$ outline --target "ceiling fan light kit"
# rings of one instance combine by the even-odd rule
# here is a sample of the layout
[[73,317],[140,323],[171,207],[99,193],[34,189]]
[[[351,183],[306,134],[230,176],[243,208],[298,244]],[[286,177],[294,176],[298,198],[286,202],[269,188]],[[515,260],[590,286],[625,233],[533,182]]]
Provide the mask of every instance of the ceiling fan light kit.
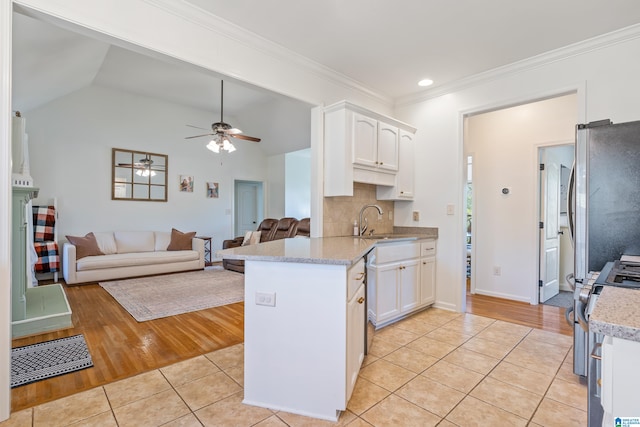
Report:
[[211,141],[207,144],[206,148],[215,153],[220,153],[220,150],[230,152],[236,151],[236,148],[231,142],[229,138],[234,138],[241,139],[253,142],[258,142],[262,139],[244,135],[241,135],[242,131],[224,122],[223,117],[223,96],[224,90],[223,85],[224,81],[221,81],[221,115],[220,122],[213,123],[211,126],[213,133],[198,135],[187,137],[184,139],[190,139],[208,136],[212,136]]

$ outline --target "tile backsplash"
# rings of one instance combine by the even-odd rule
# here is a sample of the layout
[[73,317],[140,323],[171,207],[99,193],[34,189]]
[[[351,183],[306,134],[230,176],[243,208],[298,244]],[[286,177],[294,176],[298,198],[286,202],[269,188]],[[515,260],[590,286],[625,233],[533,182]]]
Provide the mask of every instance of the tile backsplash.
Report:
[[325,197],[323,204],[323,213],[324,217],[323,232],[323,237],[344,236],[348,236],[353,235],[353,222],[358,220],[359,213],[362,207],[368,204],[377,204],[382,208],[383,212],[382,219],[378,220],[378,211],[374,208],[369,208],[364,212],[364,216],[368,221],[368,227],[367,234],[371,229],[375,229],[376,234],[393,233],[393,219],[389,219],[389,213],[393,211],[394,205],[394,201],[380,201],[376,200],[376,186],[371,184],[354,183],[354,193],[353,197],[347,196]]

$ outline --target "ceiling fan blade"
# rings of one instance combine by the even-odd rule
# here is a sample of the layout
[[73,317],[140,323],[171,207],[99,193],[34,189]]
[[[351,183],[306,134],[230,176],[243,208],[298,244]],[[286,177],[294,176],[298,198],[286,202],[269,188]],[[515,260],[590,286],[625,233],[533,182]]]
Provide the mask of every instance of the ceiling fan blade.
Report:
[[185,126],[198,129],[208,131],[209,129],[196,126],[188,124],[185,125]]
[[259,138],[253,137],[240,134],[230,134],[229,136],[234,138],[241,139],[253,142],[259,142],[262,140]]
[[185,139],[189,139],[202,137],[207,136],[212,136],[216,134],[210,133],[206,134],[198,135],[193,136],[185,137]]

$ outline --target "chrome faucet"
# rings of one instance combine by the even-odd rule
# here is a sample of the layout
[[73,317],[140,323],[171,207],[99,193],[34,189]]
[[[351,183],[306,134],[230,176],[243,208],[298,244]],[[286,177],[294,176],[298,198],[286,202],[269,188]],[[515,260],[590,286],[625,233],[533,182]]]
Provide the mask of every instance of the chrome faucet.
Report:
[[379,214],[382,215],[383,213],[382,209],[379,205],[375,204],[370,204],[362,207],[359,214],[359,221],[358,226],[359,232],[359,236],[363,235],[367,229],[368,224],[366,218],[364,218],[364,226],[363,223],[363,214],[366,209],[372,207],[377,209]]

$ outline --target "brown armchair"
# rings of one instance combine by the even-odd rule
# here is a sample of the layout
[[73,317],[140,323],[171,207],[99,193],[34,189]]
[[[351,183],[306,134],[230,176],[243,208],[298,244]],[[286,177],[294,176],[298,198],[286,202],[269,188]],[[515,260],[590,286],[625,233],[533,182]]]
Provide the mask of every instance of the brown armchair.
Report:
[[310,237],[310,218],[304,218],[300,220],[299,220],[297,224],[294,236],[301,236]]
[[[278,223],[278,219],[267,218],[261,222],[256,231],[261,231],[260,242],[269,241],[271,234],[275,233],[275,229]],[[222,259],[223,268],[229,270],[244,273],[244,260]],[[223,241],[222,246],[223,249],[233,248],[241,246],[245,236],[240,236],[233,239]]]
[[298,223],[297,219],[289,217],[279,219],[276,226],[273,230],[269,238],[270,241],[275,240],[292,237],[295,235],[296,228]]
[[[260,243],[275,240],[294,237],[299,229],[299,221],[295,218],[289,217],[285,217],[278,220],[269,218],[262,221],[257,230],[262,232],[260,238]],[[233,271],[244,273],[244,260],[240,260],[222,259],[223,268]],[[227,249],[241,246],[245,236],[240,236],[233,239],[223,241],[222,248]],[[309,230],[309,226],[303,224],[301,231],[304,234],[305,230]]]

